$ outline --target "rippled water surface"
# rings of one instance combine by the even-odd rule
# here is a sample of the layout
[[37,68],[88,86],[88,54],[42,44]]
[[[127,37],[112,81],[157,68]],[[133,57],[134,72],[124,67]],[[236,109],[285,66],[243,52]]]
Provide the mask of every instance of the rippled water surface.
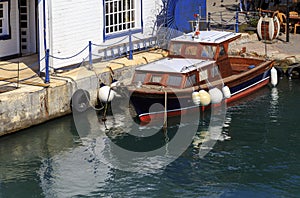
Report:
[[[108,116],[106,125],[98,122],[98,118],[86,116],[79,125],[90,134],[86,136],[78,133],[72,116],[63,117],[9,136],[0,137],[0,198],[11,197],[300,197],[300,119],[299,115],[300,105],[300,79],[291,80],[282,79],[277,88],[265,87],[254,94],[233,105],[228,107],[222,131],[222,135],[212,149],[203,159],[198,156],[199,148],[195,140],[199,140],[208,133],[209,116],[200,117],[200,121],[183,123],[178,124],[177,120],[169,123],[167,134],[162,131],[160,127],[140,127],[131,124],[132,120],[127,116],[120,114],[113,118]],[[106,144],[109,137],[127,148],[137,148],[142,151],[147,151],[165,145],[167,138],[171,139],[179,128],[185,131],[199,124],[195,139],[180,157],[165,167],[160,164],[163,159],[153,157],[145,167],[145,171],[140,164],[133,168],[134,172],[116,169],[107,162],[103,157],[108,150]],[[145,132],[153,130],[159,131],[154,136],[141,143],[140,139],[129,137],[127,131]]]

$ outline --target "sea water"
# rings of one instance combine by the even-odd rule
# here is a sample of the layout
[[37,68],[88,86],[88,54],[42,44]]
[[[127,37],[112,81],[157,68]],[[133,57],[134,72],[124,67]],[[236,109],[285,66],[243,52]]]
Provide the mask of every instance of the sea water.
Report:
[[[268,86],[245,98],[228,106],[221,132],[214,145],[204,157],[199,157],[199,150],[210,131],[210,122],[211,116],[200,116],[196,121],[191,118],[192,122],[180,123],[181,120],[170,120],[167,129],[163,129],[159,126],[139,126],[133,123],[132,118],[126,114],[108,115],[106,123],[102,123],[102,114],[92,112],[90,117],[88,113],[80,122],[70,115],[24,130],[18,133],[0,138],[0,197],[106,197],[300,197],[300,119],[299,115],[300,107],[300,79],[287,80],[283,78],[275,89]],[[147,163],[131,164],[132,170],[120,168],[113,164],[108,160],[123,161],[112,157],[108,159],[102,156],[113,149],[106,146],[109,139],[126,149],[138,152],[145,152],[157,149],[171,142],[179,129],[186,131],[196,126],[197,130],[189,146],[181,153],[179,157],[165,164],[163,158],[152,158]],[[136,138],[127,134],[132,130],[145,136]],[[171,152],[170,147],[165,146],[166,153]],[[154,131],[158,132],[147,136]]]

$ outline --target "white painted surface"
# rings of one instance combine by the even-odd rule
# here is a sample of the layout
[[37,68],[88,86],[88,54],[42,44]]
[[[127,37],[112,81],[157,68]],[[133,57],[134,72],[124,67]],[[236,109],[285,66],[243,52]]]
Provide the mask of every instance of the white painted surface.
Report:
[[[51,5],[53,7],[47,9],[47,13],[51,9],[51,18],[47,16],[47,25],[46,29],[47,39],[47,46],[50,50],[50,54],[56,57],[50,59],[51,67],[58,68],[65,66],[82,62],[83,60],[88,61],[88,49],[87,47],[90,40],[93,44],[97,44],[99,46],[93,46],[93,58],[98,58],[97,54],[99,50],[114,45],[128,42],[129,40],[128,36],[119,37],[117,38],[104,41],[103,38],[104,23],[103,14],[103,1],[95,0],[86,1],[82,0],[67,0],[63,1],[59,0],[52,0]],[[161,1],[157,0],[142,0],[143,10],[142,9],[143,18],[143,33],[137,33],[132,38],[133,42],[135,40],[150,37],[153,31],[154,21],[161,8]],[[61,60],[56,58],[70,58],[80,52],[85,48],[86,48],[83,52],[73,58]],[[39,42],[43,42],[43,34]],[[43,52],[40,57],[44,57]],[[140,26],[138,22],[136,26]],[[40,69],[43,70],[43,65]],[[138,7],[137,10],[141,10]]]
[[[45,56],[45,48],[44,43],[46,40],[46,46],[52,56],[63,59],[50,58],[50,66],[54,68],[59,68],[65,66],[79,63],[84,60],[88,61],[88,49],[84,50],[81,54],[69,59],[64,59],[66,58],[74,56],[88,46],[89,41],[99,46],[93,46],[93,54],[95,54],[94,58],[100,58],[96,55],[100,50],[113,45],[129,42],[128,36],[119,37],[117,38],[104,41],[103,38],[104,23],[103,14],[103,0],[92,0],[88,1],[80,0],[46,0],[46,6],[44,10],[43,6],[43,0],[38,2],[38,5],[38,49],[35,49],[35,45],[30,45],[30,51],[39,51],[39,56],[42,60]],[[138,33],[133,35],[132,40],[147,38],[151,36],[155,32],[153,29],[155,19],[156,21],[156,16],[162,9],[162,4],[161,0],[142,0],[142,10],[139,8],[136,9],[141,11],[143,22],[139,21],[137,25],[139,29],[143,23],[143,33]],[[20,53],[19,26],[19,11],[17,7],[17,0],[11,0],[11,32],[12,38],[8,40],[0,40],[0,57],[7,56]],[[40,70],[44,72],[45,64],[44,59],[40,64]],[[34,40],[36,33],[31,30],[30,40]],[[46,28],[44,33],[44,11],[45,11]],[[30,0],[31,4],[34,0]],[[46,38],[44,39],[45,34]]]
[[18,10],[17,5],[18,7],[17,0],[12,0],[10,5],[11,7],[10,17],[11,35],[11,39],[5,40],[0,40],[0,57],[4,57],[17,54],[19,53],[19,23]]

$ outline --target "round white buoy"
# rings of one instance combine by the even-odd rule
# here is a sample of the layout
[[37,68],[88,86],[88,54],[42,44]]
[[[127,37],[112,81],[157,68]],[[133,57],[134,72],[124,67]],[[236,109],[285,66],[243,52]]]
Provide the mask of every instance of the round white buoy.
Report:
[[221,102],[223,98],[223,94],[220,89],[217,88],[213,88],[209,90],[209,93],[211,98],[211,102],[212,104],[216,104]]
[[223,94],[226,99],[227,97],[227,99],[231,97],[231,93],[229,87],[228,86],[224,86],[222,89]]
[[112,89],[108,86],[104,86],[100,88],[98,92],[98,96],[100,101],[103,102],[111,102],[113,99],[116,93],[114,92],[116,91],[110,90]]
[[194,104],[198,106],[199,104],[200,106],[200,96],[199,92],[195,91],[192,93],[192,99]]
[[204,90],[200,90],[199,92],[200,100],[200,104],[204,106],[208,106],[206,105],[210,104],[211,100],[209,93]]
[[278,81],[277,70],[273,67],[272,66],[271,73],[271,84],[275,87],[277,85]]

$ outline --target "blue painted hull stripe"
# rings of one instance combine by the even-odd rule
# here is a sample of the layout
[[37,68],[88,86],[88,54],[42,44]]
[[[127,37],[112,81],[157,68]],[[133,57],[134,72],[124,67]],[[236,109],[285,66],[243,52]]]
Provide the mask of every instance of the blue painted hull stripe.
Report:
[[237,91],[231,94],[231,95],[235,95],[250,88],[266,80],[267,79],[271,78],[269,77],[267,77],[253,84],[251,84],[251,85],[239,90],[240,91]]

